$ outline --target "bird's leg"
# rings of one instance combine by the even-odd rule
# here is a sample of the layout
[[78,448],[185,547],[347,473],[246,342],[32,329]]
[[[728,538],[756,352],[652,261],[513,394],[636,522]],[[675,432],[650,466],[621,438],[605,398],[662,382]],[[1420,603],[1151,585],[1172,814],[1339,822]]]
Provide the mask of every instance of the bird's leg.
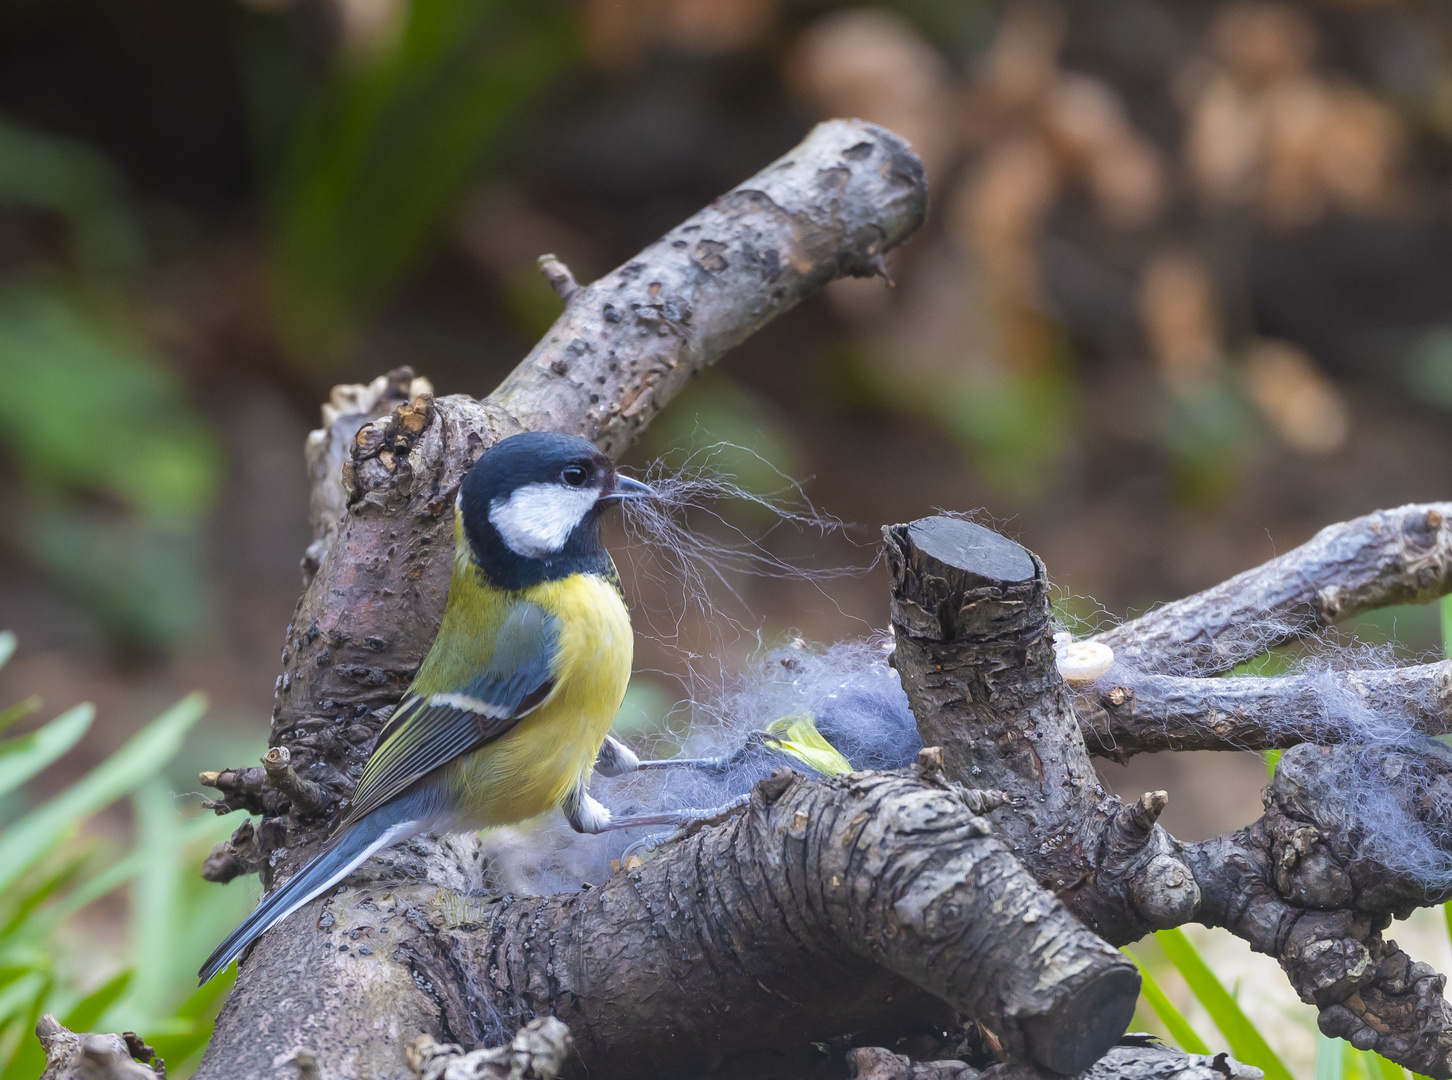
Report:
[[743,795],[722,806],[708,809],[686,808],[667,812],[617,817],[580,787],[572,791],[561,806],[571,827],[582,834],[597,834],[629,828],[659,826],[674,826],[674,832],[665,835],[658,843],[686,837],[703,828],[726,820],[745,809],[749,801],[749,794]]
[[594,771],[605,777],[613,777],[628,774],[640,769],[641,761],[637,755],[617,739],[607,735],[594,763]]
[[721,774],[738,765],[763,743],[765,732],[751,732],[736,749],[725,755],[705,758],[677,758],[653,760],[642,760],[615,738],[607,736],[595,764],[595,771],[603,776],[612,777],[645,770],[673,768],[690,768],[710,774]]
[[690,810],[680,812],[685,815],[691,815],[690,819],[679,824],[672,831],[653,834],[642,838],[629,845],[622,853],[622,858],[644,851],[651,851],[666,844],[685,839],[708,827],[722,823],[745,811],[749,807],[750,794],[746,793],[718,807],[707,810]]

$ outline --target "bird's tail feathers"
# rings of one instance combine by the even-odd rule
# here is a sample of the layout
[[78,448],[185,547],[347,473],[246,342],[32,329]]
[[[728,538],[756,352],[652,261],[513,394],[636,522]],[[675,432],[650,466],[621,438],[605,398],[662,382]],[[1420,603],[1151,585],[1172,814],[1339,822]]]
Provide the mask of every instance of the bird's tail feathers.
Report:
[[406,796],[380,808],[357,822],[281,887],[263,899],[253,913],[217,947],[200,969],[200,982],[205,983],[224,968],[250,944],[273,926],[319,895],[336,885],[363,862],[381,849],[403,841],[429,827],[429,822],[417,800]]

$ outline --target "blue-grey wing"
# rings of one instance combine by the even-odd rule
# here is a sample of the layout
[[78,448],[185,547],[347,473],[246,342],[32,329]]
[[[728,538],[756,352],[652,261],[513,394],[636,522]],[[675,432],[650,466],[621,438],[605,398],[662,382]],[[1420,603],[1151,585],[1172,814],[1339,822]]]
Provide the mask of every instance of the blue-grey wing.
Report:
[[521,601],[508,613],[496,637],[492,657],[485,668],[468,681],[452,687],[420,687],[416,682],[384,727],[350,801],[349,809],[337,827],[338,833],[403,792],[433,770],[500,737],[547,698],[554,685],[552,666],[558,643],[558,620],[533,603]]

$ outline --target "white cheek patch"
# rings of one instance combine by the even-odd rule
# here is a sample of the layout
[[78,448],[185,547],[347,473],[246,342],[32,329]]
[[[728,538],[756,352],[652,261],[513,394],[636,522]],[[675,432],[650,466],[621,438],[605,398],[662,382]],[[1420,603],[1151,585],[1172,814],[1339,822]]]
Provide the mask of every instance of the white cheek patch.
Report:
[[577,526],[598,500],[601,491],[596,487],[575,487],[554,483],[533,483],[518,488],[506,499],[496,499],[491,503],[489,519],[508,547],[517,554],[529,558],[539,558],[559,552]]

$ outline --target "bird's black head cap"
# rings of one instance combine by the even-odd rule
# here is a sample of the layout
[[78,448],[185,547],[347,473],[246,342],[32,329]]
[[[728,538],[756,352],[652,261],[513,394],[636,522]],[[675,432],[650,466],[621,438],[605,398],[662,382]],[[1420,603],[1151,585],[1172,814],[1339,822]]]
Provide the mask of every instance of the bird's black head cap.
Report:
[[487,450],[465,475],[457,501],[464,534],[481,569],[497,587],[514,590],[577,573],[610,573],[614,567],[599,538],[599,514],[604,507],[624,496],[620,486],[639,486],[618,476],[611,460],[586,439],[554,433],[528,432],[508,437]]

